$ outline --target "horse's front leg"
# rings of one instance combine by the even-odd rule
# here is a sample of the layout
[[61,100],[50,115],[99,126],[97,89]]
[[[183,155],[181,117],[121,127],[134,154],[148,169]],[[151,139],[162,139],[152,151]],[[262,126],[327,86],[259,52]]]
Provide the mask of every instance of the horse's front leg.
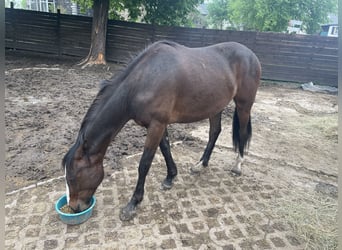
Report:
[[151,123],[147,130],[147,135],[144,148],[143,154],[140,160],[139,167],[139,171],[137,184],[135,190],[131,199],[127,205],[122,209],[120,215],[120,219],[123,221],[131,220],[135,216],[136,212],[136,208],[139,203],[143,200],[144,192],[144,188],[146,177],[150,168],[152,162],[157,148],[163,135],[166,126],[157,122],[153,122],[155,123]]
[[139,174],[137,184],[135,190],[131,199],[127,205],[122,209],[120,214],[120,218],[122,221],[126,221],[130,220],[135,216],[136,210],[137,205],[142,201],[144,193],[144,188],[146,176],[148,172],[155,153],[155,150],[150,150],[145,148],[139,164]]

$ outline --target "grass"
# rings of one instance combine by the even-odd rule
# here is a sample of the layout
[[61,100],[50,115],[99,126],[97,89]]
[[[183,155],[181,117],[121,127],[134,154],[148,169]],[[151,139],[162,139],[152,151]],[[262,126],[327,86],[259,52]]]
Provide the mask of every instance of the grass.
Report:
[[338,248],[338,242],[337,215],[338,203],[337,199],[318,193],[311,194],[307,192],[292,192],[290,196],[280,198],[276,198],[269,208],[272,209],[271,214],[282,221],[283,223],[288,224],[296,235],[304,244],[306,249],[332,250]]

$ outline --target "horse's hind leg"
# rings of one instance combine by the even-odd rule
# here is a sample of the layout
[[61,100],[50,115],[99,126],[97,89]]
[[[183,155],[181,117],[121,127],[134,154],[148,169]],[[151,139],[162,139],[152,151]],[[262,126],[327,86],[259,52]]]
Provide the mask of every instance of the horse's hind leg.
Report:
[[219,135],[221,131],[221,119],[222,111],[214,116],[209,118],[210,125],[209,134],[209,139],[205,150],[201,158],[199,163],[192,167],[191,168],[191,172],[193,173],[197,173],[201,171],[202,167],[207,167],[211,155],[216,142]]
[[235,109],[233,120],[233,142],[235,151],[238,151],[238,156],[235,164],[231,171],[235,174],[237,175],[241,175],[242,169],[241,171],[241,166],[243,162],[244,158],[243,159],[246,146],[248,146],[252,134],[252,130],[250,112],[251,107],[249,106],[245,107],[241,107],[237,104],[236,108]]
[[159,145],[161,151],[164,157],[166,163],[167,169],[167,175],[163,182],[162,183],[162,188],[165,189],[171,189],[173,184],[173,181],[177,174],[177,168],[175,163],[173,159],[171,154],[170,145],[168,137],[168,132],[166,128],[163,136]]
[[251,116],[250,115],[251,109],[255,100],[256,95],[258,87],[260,84],[261,70],[261,66],[259,61],[255,55],[252,55],[249,59],[249,64],[246,64],[245,73],[240,72],[241,76],[243,76],[238,87],[238,89],[234,98],[235,106],[235,110],[233,120],[233,143],[235,151],[238,151],[238,156],[236,161],[236,165],[232,168],[232,172],[237,175],[241,175],[241,165],[244,159],[243,160],[245,148],[249,146],[249,142],[251,138],[252,134]]

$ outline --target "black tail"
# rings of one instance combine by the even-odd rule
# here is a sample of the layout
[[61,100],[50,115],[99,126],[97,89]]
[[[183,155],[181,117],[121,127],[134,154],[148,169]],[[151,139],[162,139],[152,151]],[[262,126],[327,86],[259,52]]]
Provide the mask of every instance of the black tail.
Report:
[[249,115],[247,124],[246,125],[246,130],[241,132],[240,127],[240,122],[237,110],[237,108],[235,108],[233,119],[233,146],[236,153],[238,149],[241,156],[242,157],[243,157],[245,150],[246,146],[248,148],[250,140],[252,135],[251,116]]

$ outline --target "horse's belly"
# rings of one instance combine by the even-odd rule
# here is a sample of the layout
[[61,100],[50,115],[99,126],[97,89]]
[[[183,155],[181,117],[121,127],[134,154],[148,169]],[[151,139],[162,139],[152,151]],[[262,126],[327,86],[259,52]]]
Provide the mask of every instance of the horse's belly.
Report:
[[231,100],[231,98],[226,98],[210,100],[203,100],[199,102],[188,103],[187,105],[180,107],[174,110],[170,123],[189,123],[198,121],[206,119],[215,115],[222,111],[229,103]]

